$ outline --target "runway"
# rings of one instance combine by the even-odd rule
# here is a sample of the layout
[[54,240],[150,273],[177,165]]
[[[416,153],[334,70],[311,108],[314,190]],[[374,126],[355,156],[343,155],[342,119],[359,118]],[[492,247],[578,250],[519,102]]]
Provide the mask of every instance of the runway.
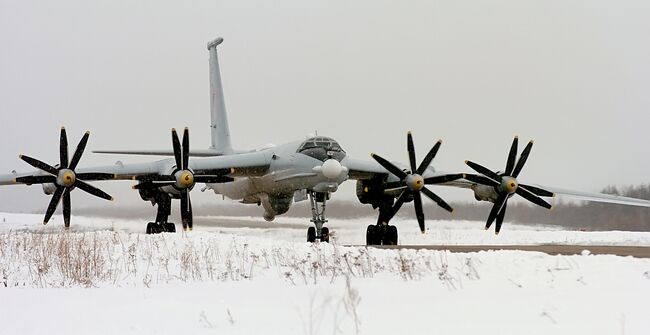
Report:
[[468,252],[508,250],[515,250],[541,252],[552,255],[572,255],[581,254],[587,249],[590,254],[603,255],[632,256],[638,258],[650,258],[650,246],[613,246],[591,245],[569,245],[547,244],[539,245],[408,245],[386,246],[372,246],[373,248],[384,249],[415,249],[438,250],[444,250],[463,253]]

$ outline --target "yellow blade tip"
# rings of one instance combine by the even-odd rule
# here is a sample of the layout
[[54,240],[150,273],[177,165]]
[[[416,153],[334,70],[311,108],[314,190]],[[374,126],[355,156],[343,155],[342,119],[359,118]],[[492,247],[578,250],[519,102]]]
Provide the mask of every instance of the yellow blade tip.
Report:
[[495,235],[499,235],[499,231],[495,231]]
[[548,209],[551,211],[554,211],[555,207],[553,206],[550,206],[552,207]]
[[47,221],[43,221],[43,225],[47,225],[48,222]]
[[12,184],[13,182],[14,184],[18,182],[17,181],[16,178],[13,178],[12,180]]
[[374,153],[370,153],[370,156],[373,157],[376,155]]
[[114,201],[115,200],[112,196],[109,200],[110,201]]
[[520,137],[517,135],[515,135],[514,138],[517,139]]
[[487,227],[483,228],[487,231],[489,228],[490,227]]
[[85,133],[86,135],[90,135],[90,131],[88,129]]
[[189,127],[186,126],[184,129],[185,130],[189,130]]
[[175,128],[171,128],[172,133],[173,132],[176,132],[176,129]]
[[19,154],[18,157],[20,159],[22,159],[23,155],[21,154]]
[[65,130],[65,126],[62,125],[60,128],[60,130]]
[[469,160],[465,160],[465,164],[468,164]]
[[455,210],[453,207],[450,212],[451,213],[453,214],[455,211]]
[[534,144],[534,140],[530,140],[529,143]]
[[189,231],[192,231],[194,229],[191,227],[190,226]]

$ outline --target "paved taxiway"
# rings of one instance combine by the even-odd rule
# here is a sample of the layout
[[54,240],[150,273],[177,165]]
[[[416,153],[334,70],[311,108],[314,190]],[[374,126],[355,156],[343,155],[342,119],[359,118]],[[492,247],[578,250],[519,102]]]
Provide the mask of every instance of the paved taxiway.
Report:
[[650,246],[607,246],[585,245],[566,245],[544,244],[542,245],[447,245],[409,245],[387,246],[373,246],[374,248],[391,249],[415,249],[438,250],[446,250],[452,252],[473,252],[493,250],[513,250],[541,252],[553,255],[569,255],[582,254],[586,249],[591,254],[613,255],[624,256],[631,256],[639,258],[650,258]]

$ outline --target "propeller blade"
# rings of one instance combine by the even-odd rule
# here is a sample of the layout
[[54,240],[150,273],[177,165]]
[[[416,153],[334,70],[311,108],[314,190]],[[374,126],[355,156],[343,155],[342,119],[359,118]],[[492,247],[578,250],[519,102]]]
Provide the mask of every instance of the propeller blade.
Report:
[[460,179],[465,177],[465,174],[450,174],[448,175],[443,175],[424,179],[425,184],[431,185],[432,184],[439,184],[448,182]]
[[90,132],[86,131],[79,143],[75,151],[68,167],[71,170],[75,170],[82,156],[87,144],[89,138]]
[[464,178],[472,182],[479,184],[496,187],[497,186],[501,184],[490,178],[480,175],[478,175],[466,174]]
[[225,183],[234,181],[234,178],[229,177],[225,176],[215,175],[204,175],[196,176],[195,174],[194,179],[195,183]]
[[416,169],[416,159],[414,145],[412,135],[410,131],[407,134],[407,149],[409,158],[410,166],[412,173],[415,173]]
[[519,137],[515,136],[512,143],[508,157],[505,172],[506,175],[510,176],[515,166],[518,147],[518,138]]
[[191,217],[191,211],[189,203],[190,201],[189,193],[186,188],[180,192],[181,210],[181,214],[183,229],[186,230],[191,223],[192,218]]
[[82,190],[95,196],[102,198],[106,200],[112,201],[113,199],[112,197],[103,191],[85,182],[80,180],[76,180],[74,186],[77,187]]
[[413,192],[414,204],[416,215],[417,220],[421,231],[423,234],[425,231],[425,219],[422,206],[422,201],[420,192]]
[[406,173],[385,159],[378,155],[373,153],[371,156],[373,158],[383,167],[390,172],[396,176],[401,180],[403,180],[407,175]]
[[471,161],[466,161],[466,164],[477,172],[487,177],[492,179],[496,182],[500,184],[501,180],[502,180],[501,176],[500,176],[494,172],[478,164]]
[[441,145],[442,141],[440,139],[432,148],[425,157],[418,168],[416,173],[420,175],[422,175],[426,169],[431,163],[432,161],[435,157]]
[[53,175],[58,175],[58,169],[55,168],[37,159],[25,155],[21,155],[18,157],[30,165],[38,169],[49,173]]
[[519,184],[519,187],[523,188],[538,196],[550,197],[554,197],[555,195],[554,193],[537,187],[523,184]]
[[177,168],[179,169],[183,169],[182,162],[182,155],[180,142],[175,128],[172,128],[172,140],[174,156]]
[[27,176],[15,178],[17,183],[32,184],[54,183],[56,182],[57,177],[49,175],[45,176]]
[[182,169],[184,169],[184,170],[189,168],[189,156],[190,152],[189,135],[189,129],[185,126],[183,137],[182,149],[183,153],[182,160],[183,165]]
[[441,198],[424,186],[421,190],[426,196],[435,202],[441,207],[446,210],[453,213],[454,209],[452,207]]
[[66,131],[64,127],[61,127],[60,136],[60,168],[64,169],[68,167],[69,162],[68,157],[68,144],[67,135]]
[[54,193],[46,211],[45,217],[43,223],[44,225],[47,224],[54,213],[58,204],[59,203],[64,192],[66,188],[61,186],[59,186]]
[[383,184],[384,191],[385,190],[397,189],[399,188],[406,187],[406,182],[402,180],[403,181],[398,181],[390,182]]
[[176,182],[176,177],[173,175],[149,175],[151,176],[147,176],[147,178],[143,178],[142,181],[148,182],[151,181],[155,182],[172,181]]
[[76,179],[80,179],[86,181],[87,181],[110,180],[115,179],[115,174],[103,173],[80,173],[76,174]]
[[63,195],[63,210],[64,224],[67,229],[70,225],[71,209],[70,188],[66,188]]
[[489,229],[492,224],[503,207],[507,199],[507,193],[501,193],[494,204],[491,211],[490,212],[485,228],[486,230]]
[[410,192],[406,190],[404,190],[397,199],[395,203],[391,209],[391,213],[387,216],[387,222],[391,220],[397,213],[402,206],[408,196]]
[[193,231],[193,216],[192,203],[191,203],[189,191],[188,192],[188,198],[189,214],[188,218],[189,218],[188,224],[190,232],[192,229]]
[[516,193],[523,197],[527,200],[539,206],[543,207],[547,209],[551,209],[553,207],[549,203],[539,197],[535,195],[531,192],[523,188],[519,187],[518,187],[516,191]]
[[501,210],[497,216],[496,221],[495,230],[495,234],[499,234],[501,227],[503,223],[507,207],[507,198]]
[[175,181],[147,181],[149,182],[145,182],[134,185],[132,188],[137,190],[141,189],[145,189],[158,188],[166,186],[171,186],[175,184]]
[[517,178],[523,167],[532,149],[533,143],[535,143],[531,140],[527,145],[524,150],[523,150],[514,170],[511,175],[512,177]]

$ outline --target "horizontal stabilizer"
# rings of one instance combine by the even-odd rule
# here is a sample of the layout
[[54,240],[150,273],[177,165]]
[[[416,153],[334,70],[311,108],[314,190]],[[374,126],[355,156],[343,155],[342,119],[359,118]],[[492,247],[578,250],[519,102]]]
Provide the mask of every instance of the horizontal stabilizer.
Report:
[[[159,156],[174,156],[173,150],[98,150],[96,151],[92,151],[93,153],[104,154],[111,154],[134,155]],[[217,151],[213,149],[200,149],[198,150],[191,150],[189,155],[193,157],[210,157],[221,156],[222,154]]]

